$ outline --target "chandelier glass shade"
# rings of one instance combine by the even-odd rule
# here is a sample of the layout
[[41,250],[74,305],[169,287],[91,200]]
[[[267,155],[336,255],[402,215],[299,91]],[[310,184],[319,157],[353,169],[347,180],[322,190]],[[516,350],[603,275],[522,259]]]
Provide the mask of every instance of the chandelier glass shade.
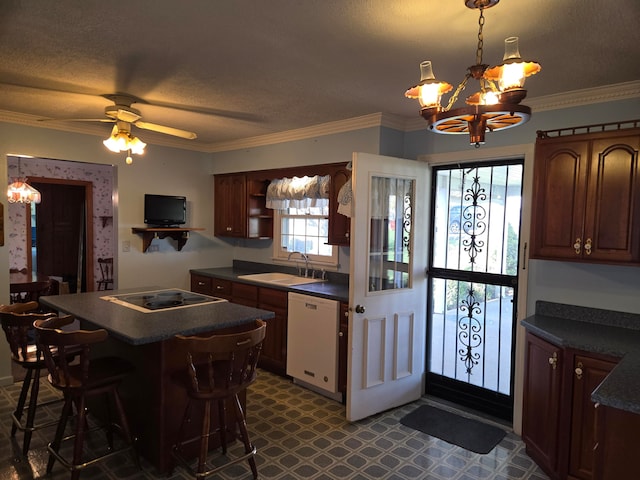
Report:
[[114,126],[111,135],[103,141],[103,144],[111,151],[115,153],[127,152],[126,164],[132,164],[131,154],[142,155],[147,144],[143,142],[138,138],[132,135],[130,131],[130,126],[128,123],[118,121]]
[[[527,122],[531,115],[531,108],[519,103],[527,96],[524,87],[525,78],[541,71],[541,67],[537,62],[523,60],[519,54],[518,37],[508,37],[505,41],[505,52],[502,64],[490,67],[482,62],[483,44],[484,9],[494,6],[500,0],[465,0],[466,7],[480,10],[476,64],[468,67],[466,75],[454,92],[445,106],[441,103],[443,95],[453,90],[453,85],[435,78],[431,61],[425,61],[420,64],[421,78],[418,84],[409,88],[405,93],[405,97],[418,100],[421,107],[421,115],[427,122],[429,130],[436,133],[447,134],[468,134],[472,145],[478,147],[485,142],[485,132],[490,131],[497,131],[521,125]],[[453,108],[460,94],[466,87],[470,78],[479,82],[479,90],[465,99],[466,106]]]
[[21,176],[21,171],[20,158],[18,158],[18,177],[14,178],[11,184],[9,184],[7,191],[7,199],[9,203],[21,203],[28,204],[33,203],[37,204],[41,202],[41,193],[36,189],[27,183],[27,179]]

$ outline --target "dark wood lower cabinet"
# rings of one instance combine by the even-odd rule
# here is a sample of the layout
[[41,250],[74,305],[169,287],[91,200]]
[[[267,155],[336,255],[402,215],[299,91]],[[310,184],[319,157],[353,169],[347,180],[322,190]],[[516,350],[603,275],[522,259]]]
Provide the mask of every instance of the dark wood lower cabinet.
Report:
[[640,442],[639,438],[640,426],[640,414],[636,414],[609,407],[599,406],[596,410],[596,445],[594,453],[595,459],[595,480],[616,480],[638,478],[639,474],[638,459],[640,459]]
[[596,413],[595,404],[591,399],[591,394],[605,378],[613,368],[617,362],[576,353],[573,357],[573,369],[570,373],[572,388],[570,442],[568,472],[567,478],[571,480],[594,480],[594,447],[596,443],[595,433],[596,427]]
[[522,434],[528,455],[553,479],[557,479],[559,440],[558,442],[561,384],[562,380],[563,350],[545,341],[534,335],[527,333],[526,342],[525,371],[523,409],[523,421]]
[[282,376],[286,376],[287,342],[287,333],[288,295],[287,291],[260,287],[258,289],[258,308],[274,312],[275,317],[266,321],[267,323],[267,331],[259,362],[260,367]]
[[640,442],[637,435],[640,430],[640,415],[606,407],[597,407],[591,399],[592,393],[617,364],[618,358],[558,347],[528,332],[526,339],[525,372],[523,412],[523,437],[528,455],[554,480],[606,480],[634,478],[638,470],[635,459],[640,457]]

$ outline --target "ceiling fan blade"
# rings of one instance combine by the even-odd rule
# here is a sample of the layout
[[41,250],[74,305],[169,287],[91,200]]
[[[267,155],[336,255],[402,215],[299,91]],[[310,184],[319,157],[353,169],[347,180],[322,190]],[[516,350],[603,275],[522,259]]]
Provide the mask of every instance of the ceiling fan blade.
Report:
[[196,133],[188,131],[166,126],[146,122],[138,121],[133,124],[137,127],[143,129],[157,132],[165,134],[179,137],[187,139],[193,139],[197,138]]
[[95,118],[43,118],[36,121],[45,122],[51,121],[74,122],[94,122],[111,123],[115,123],[117,119],[107,118],[103,118],[99,119]]

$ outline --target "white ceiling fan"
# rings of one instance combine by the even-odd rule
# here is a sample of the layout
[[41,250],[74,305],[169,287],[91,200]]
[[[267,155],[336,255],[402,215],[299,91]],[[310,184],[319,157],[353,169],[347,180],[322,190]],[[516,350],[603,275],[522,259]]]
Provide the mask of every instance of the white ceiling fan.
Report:
[[129,126],[133,125],[141,129],[147,130],[187,139],[197,139],[197,134],[193,132],[163,125],[142,121],[142,116],[140,111],[131,106],[135,103],[140,103],[143,101],[129,94],[118,93],[114,94],[102,95],[113,102],[113,105],[106,106],[104,112],[107,118],[65,119],[42,119],[42,121],[68,121],[93,122],[116,123],[120,128],[124,124]]

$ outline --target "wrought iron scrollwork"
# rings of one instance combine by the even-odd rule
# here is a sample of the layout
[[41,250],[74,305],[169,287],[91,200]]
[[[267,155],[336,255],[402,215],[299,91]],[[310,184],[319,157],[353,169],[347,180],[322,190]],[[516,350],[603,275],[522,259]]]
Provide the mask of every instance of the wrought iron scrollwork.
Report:
[[480,322],[474,315],[478,315],[482,313],[479,302],[475,298],[473,288],[470,288],[466,297],[460,304],[459,310],[467,314],[458,318],[458,338],[463,347],[459,349],[460,360],[463,361],[466,367],[466,373],[471,374],[473,367],[479,363],[481,356],[476,350],[482,343],[482,326]]
[[462,241],[464,251],[468,252],[471,264],[475,263],[475,259],[482,250],[485,245],[485,241],[480,238],[487,230],[486,217],[487,213],[485,208],[478,202],[486,201],[486,197],[485,189],[481,187],[479,176],[475,175],[472,184],[466,191],[464,198],[465,202],[471,202],[462,210],[462,230],[469,237],[464,237]]
[[409,254],[410,252],[411,226],[412,220],[411,206],[412,200],[412,186],[411,184],[409,193],[404,196],[403,221],[403,233],[402,238],[403,246]]

